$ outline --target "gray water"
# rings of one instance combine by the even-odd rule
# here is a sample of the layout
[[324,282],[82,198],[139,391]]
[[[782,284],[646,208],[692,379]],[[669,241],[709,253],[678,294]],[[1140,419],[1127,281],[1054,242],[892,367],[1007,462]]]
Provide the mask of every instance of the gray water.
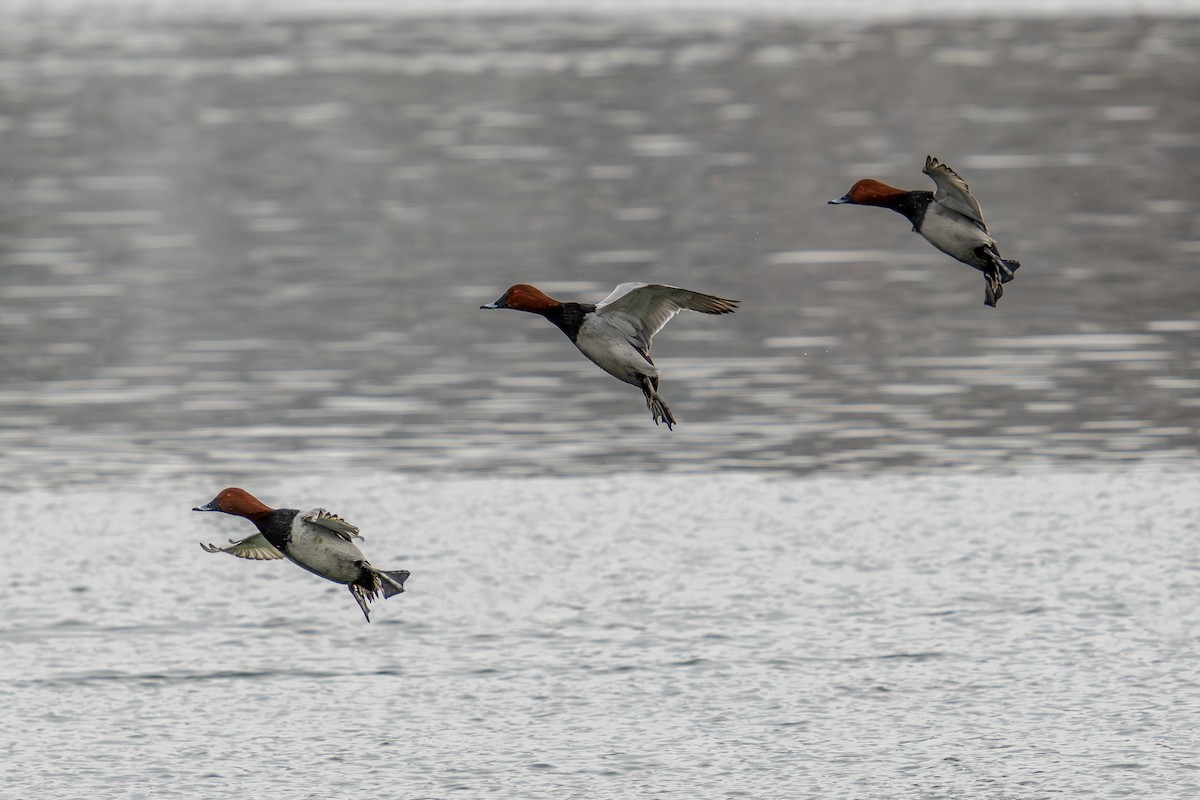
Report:
[[[13,553],[0,561],[1,796],[110,797],[969,797],[1195,797],[1200,365],[1200,22],[1160,19],[806,24],[704,17],[171,20],[94,13],[8,16],[0,30],[0,485]],[[679,316],[654,345],[678,429],[654,428],[638,392],[597,371],[552,327],[532,316],[477,310],[517,281],[569,299],[596,300],[626,280],[665,281],[743,300],[732,317]],[[186,512],[227,485],[243,485],[274,506],[326,506],[361,526],[374,564],[413,570],[409,593],[380,604],[369,627],[346,592],[283,563],[244,563],[195,546],[249,533],[244,521]],[[980,276],[931,249],[894,213],[824,205],[862,175],[920,189],[926,152],[946,160],[970,182],[1006,255],[1024,263],[997,310],[983,307]]]
[[[547,474],[740,468],[798,473],[1157,459],[1192,462],[1197,452],[1200,220],[1200,26],[1191,21],[1002,22],[806,28],[735,22],[649,27],[643,21],[530,19],[228,24],[12,26],[0,43],[2,238],[0,480],[13,485],[168,477],[206,481],[321,469]],[[477,309],[515,282],[530,282],[569,299],[597,300],[625,280],[665,281],[744,300],[732,318],[680,317],[655,342],[665,395],[682,423],[673,434],[650,426],[639,393],[599,372],[540,319]],[[926,151],[950,163],[972,183],[1004,252],[1025,264],[996,311],[983,307],[980,276],[934,251],[891,212],[824,205],[863,174],[921,189]]]
[[1200,474],[1138,472],[1127,474],[1040,473],[1029,477],[897,476],[773,480],[749,475],[428,480],[397,476],[345,482],[299,478],[255,483],[263,498],[318,497],[361,525],[373,563],[412,569],[408,593],[378,604],[368,626],[347,592],[282,562],[254,563],[203,553],[195,543],[248,533],[244,521],[185,512],[201,490],[27,492],[6,501],[10,518],[27,521],[40,546],[51,542],[52,565],[8,558],[0,567],[5,620],[0,636],[0,701],[4,703],[0,795],[11,797],[642,797],[901,798],[1195,797],[1197,792],[1197,637],[1200,632]]

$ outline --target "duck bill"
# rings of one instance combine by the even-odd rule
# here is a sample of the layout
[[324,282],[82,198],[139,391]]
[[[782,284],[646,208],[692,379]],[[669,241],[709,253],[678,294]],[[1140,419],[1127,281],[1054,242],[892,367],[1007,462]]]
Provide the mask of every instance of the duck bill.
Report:
[[217,512],[221,510],[217,505],[217,500],[215,499],[202,506],[193,508],[192,511],[211,512]]
[[854,204],[849,192],[841,197],[828,201],[827,204]]
[[481,310],[488,309],[504,309],[509,307],[503,302],[503,297],[491,303],[479,306]]

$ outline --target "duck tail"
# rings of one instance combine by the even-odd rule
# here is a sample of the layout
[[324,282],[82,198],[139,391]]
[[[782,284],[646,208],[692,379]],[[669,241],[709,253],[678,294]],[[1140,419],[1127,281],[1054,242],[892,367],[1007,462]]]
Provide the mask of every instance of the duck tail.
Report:
[[381,591],[385,599],[404,592],[404,582],[410,575],[408,570],[388,571],[379,570],[363,562],[362,567],[371,577],[361,576],[359,582],[349,584],[348,589],[358,604],[368,622],[370,622],[370,612],[369,603],[377,598]]
[[656,425],[662,422],[671,430],[676,423],[676,419],[667,405],[657,393],[657,379],[642,375],[642,388],[648,408]]

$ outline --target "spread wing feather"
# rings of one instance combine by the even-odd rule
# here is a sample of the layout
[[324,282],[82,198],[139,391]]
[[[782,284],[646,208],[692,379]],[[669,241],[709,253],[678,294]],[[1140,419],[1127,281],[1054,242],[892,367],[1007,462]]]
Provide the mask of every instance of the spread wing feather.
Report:
[[284,558],[283,554],[268,542],[262,534],[257,534],[242,540],[232,540],[229,547],[222,548],[212,544],[200,544],[206,552],[215,553],[220,552],[227,553],[236,557],[251,560],[275,560]]
[[973,197],[965,181],[949,167],[930,155],[927,159],[923,172],[932,178],[938,188],[933,197],[935,201],[963,215],[977,223],[983,231],[987,233],[987,227],[978,201]]
[[354,539],[362,539],[358,528],[340,517],[322,508],[315,508],[302,516],[303,521],[313,524],[329,531],[348,542]]
[[672,286],[632,282],[621,284],[606,298],[596,306],[596,313],[619,330],[645,355],[649,354],[653,337],[680,311],[691,310],[708,314],[731,314],[737,309],[739,302]]

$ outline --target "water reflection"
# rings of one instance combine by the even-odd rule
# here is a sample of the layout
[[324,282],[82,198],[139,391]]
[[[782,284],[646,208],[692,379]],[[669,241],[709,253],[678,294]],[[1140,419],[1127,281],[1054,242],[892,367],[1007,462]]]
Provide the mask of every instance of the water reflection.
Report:
[[[750,22],[647,26],[615,20],[496,20],[483,27],[428,19],[370,23],[134,24],[68,29],[48,49],[34,22],[14,25],[0,44],[0,133],[5,139],[1,194],[0,385],[0,478],[8,485],[178,474],[357,469],[526,473],[747,468],[792,471],[964,468],[1080,460],[1195,459],[1200,331],[1196,173],[1200,26],[1193,21],[1051,22],[786,28]],[[682,423],[673,435],[650,424],[639,396],[586,364],[562,337],[535,320],[489,319],[475,309],[514,281],[533,281],[553,293],[592,301],[629,279],[665,280],[744,300],[743,312],[720,322],[679,317],[656,344],[666,395]],[[884,214],[831,214],[822,202],[863,174],[927,189],[918,168],[929,151],[961,170],[983,201],[996,236],[1026,265],[996,312],[981,307],[979,277],[937,254]]]

